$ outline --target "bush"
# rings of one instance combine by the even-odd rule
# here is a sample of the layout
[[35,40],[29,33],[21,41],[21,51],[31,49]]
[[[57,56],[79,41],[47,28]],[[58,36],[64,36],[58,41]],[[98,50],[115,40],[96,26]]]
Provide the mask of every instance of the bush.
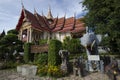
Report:
[[48,71],[48,67],[47,66],[39,65],[38,64],[38,69],[37,74],[40,76],[46,76]]
[[25,43],[24,46],[24,59],[25,63],[28,63],[29,62],[31,57],[30,50],[30,43]]
[[47,44],[47,39],[41,39],[43,40],[39,40],[39,45],[46,44]]
[[12,61],[7,61],[9,62],[4,62],[2,68],[3,69],[11,68],[15,68],[18,64]]
[[48,74],[47,75],[51,77],[56,77],[56,78],[65,76],[65,73],[61,70],[59,66],[55,66],[49,65],[48,68]]
[[59,55],[59,51],[62,47],[62,43],[60,41],[56,40],[50,40],[49,46],[48,57],[48,64],[54,66],[60,65],[61,61],[61,59]]
[[67,50],[71,53],[79,53],[83,52],[83,48],[84,49],[80,43],[80,40],[78,39],[73,38],[71,39],[70,37],[66,37],[63,42],[63,48]]
[[35,58],[34,62],[35,64],[46,65],[47,65],[48,61],[48,54],[46,53],[42,53],[38,54],[35,54],[34,60]]
[[41,65],[38,64],[38,69],[37,74],[40,76],[46,76],[58,78],[58,77],[62,77],[66,75],[67,74],[63,72],[60,68],[60,66],[56,66],[48,65],[50,66],[43,65],[45,66]]

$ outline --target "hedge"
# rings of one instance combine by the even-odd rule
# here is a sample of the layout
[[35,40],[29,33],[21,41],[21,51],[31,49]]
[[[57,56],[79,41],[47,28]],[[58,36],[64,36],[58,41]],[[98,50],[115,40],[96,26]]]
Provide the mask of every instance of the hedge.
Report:
[[30,50],[30,45],[32,44],[29,43],[25,43],[24,46],[24,59],[25,63],[28,63],[30,61],[31,57]]
[[61,64],[61,59],[58,53],[59,53],[59,50],[62,49],[62,43],[58,40],[50,40],[49,45],[48,58],[48,65],[56,66]]

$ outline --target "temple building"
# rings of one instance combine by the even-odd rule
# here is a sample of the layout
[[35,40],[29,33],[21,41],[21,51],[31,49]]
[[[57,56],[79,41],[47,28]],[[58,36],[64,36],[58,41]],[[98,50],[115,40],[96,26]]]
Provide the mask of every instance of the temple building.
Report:
[[27,10],[23,7],[22,6],[21,14],[19,20],[17,24],[16,29],[19,33],[18,38],[19,36],[19,39],[25,42],[33,42],[33,43],[41,39],[57,39],[61,41],[63,41],[63,39],[67,36],[68,36],[72,37],[77,38],[81,37],[83,33],[85,30],[85,25],[82,21],[83,18],[76,19],[76,17],[75,16],[67,18],[66,17],[66,16],[59,18],[58,19],[58,15],[55,19],[52,15],[51,9],[49,8],[47,16],[42,15],[38,14],[36,10],[34,10],[34,13],[32,13]]

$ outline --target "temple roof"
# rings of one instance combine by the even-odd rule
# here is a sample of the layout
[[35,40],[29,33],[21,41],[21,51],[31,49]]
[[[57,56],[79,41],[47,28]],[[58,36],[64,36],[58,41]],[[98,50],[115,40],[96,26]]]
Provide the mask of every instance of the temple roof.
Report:
[[[80,19],[76,19],[75,17],[66,18],[64,15],[64,17],[58,18],[58,16],[55,18],[54,19],[51,13],[51,11],[50,9],[46,18],[43,14],[42,16],[35,11],[35,12],[34,14],[23,8],[21,12],[21,13],[18,23],[16,27],[16,30],[19,30],[20,29],[22,25],[25,21],[30,23],[33,28],[36,28],[40,30],[41,31],[57,32],[67,32],[76,33],[80,32],[85,31],[85,25],[82,21],[80,17]],[[52,20],[50,24],[49,19],[53,19]]]

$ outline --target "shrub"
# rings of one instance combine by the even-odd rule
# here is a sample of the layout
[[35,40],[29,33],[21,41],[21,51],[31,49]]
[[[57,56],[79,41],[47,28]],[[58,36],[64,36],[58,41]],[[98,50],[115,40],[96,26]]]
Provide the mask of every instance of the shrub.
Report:
[[35,64],[46,65],[48,62],[48,54],[46,53],[41,53],[39,54],[35,54],[35,55],[34,59],[35,58],[34,62]]
[[61,70],[59,66],[55,66],[49,65],[50,66],[43,65],[45,66],[41,65],[38,64],[38,69],[37,74],[40,76],[46,76],[58,78],[58,77],[62,77],[66,75],[66,73],[65,73]]
[[65,76],[65,73],[61,70],[59,66],[55,66],[49,65],[48,68],[48,74],[47,75],[51,77],[56,77],[56,78]]
[[49,45],[48,58],[48,64],[51,65],[56,66],[60,64],[61,63],[61,59],[58,53],[59,51],[62,47],[62,43],[60,41],[56,40],[50,40]]
[[70,40],[71,40],[69,36],[68,36],[64,38],[63,42],[62,46],[63,44],[63,48],[69,51],[70,47],[69,43],[70,45]]
[[48,67],[46,66],[41,65],[43,66],[39,65],[38,65],[38,69],[37,74],[40,76],[46,76],[48,71]]
[[25,63],[28,63],[30,60],[31,55],[30,52],[30,43],[25,43],[24,46],[24,59]]
[[34,63],[37,64],[38,56],[40,54],[37,53],[35,54],[34,55]]
[[18,64],[12,61],[7,61],[9,62],[4,62],[2,68],[3,69],[11,68],[15,68],[17,65]]
[[46,44],[47,44],[47,39],[41,39],[43,40],[39,40],[39,45]]
[[71,53],[79,53],[84,52],[81,50],[85,49],[81,46],[80,41],[79,39],[78,39],[67,37],[63,40],[63,49],[65,49],[69,51]]

